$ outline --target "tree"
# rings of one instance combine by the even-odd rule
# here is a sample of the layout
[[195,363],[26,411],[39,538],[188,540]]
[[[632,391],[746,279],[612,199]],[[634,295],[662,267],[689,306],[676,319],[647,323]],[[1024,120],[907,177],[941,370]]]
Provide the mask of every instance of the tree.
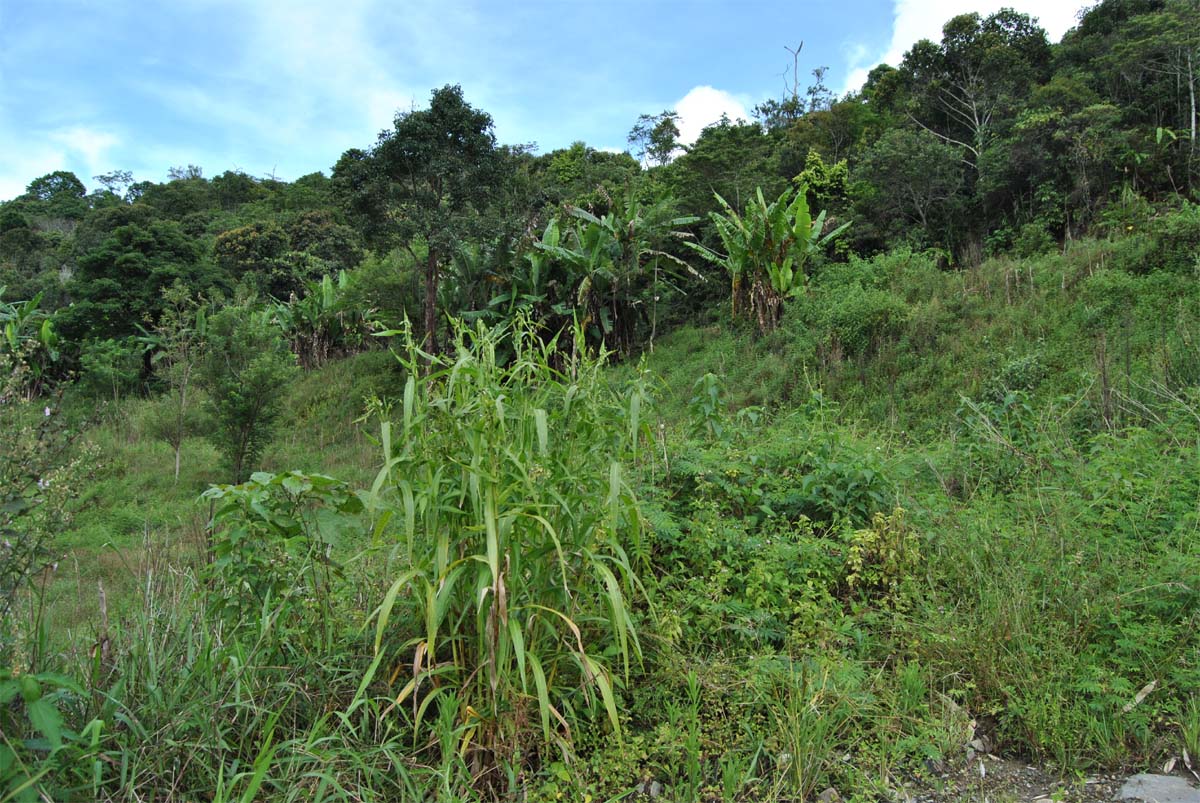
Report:
[[212,440],[222,452],[233,483],[241,483],[248,478],[251,466],[261,455],[272,434],[282,407],[281,389],[297,372],[296,360],[271,319],[271,311],[236,306],[226,308],[208,320],[207,336],[208,352],[201,365],[200,377],[209,394],[208,408],[212,418]]
[[100,184],[106,192],[117,198],[125,199],[127,191],[134,183],[132,172],[127,170],[114,170],[109,173],[93,176],[93,180]]
[[641,114],[627,137],[627,142],[636,149],[638,157],[642,162],[660,166],[667,163],[675,151],[680,148],[679,141],[680,131],[678,126],[679,114],[672,110],[666,110],[656,115]]
[[145,225],[134,223],[118,226],[103,241],[100,246],[80,259],[77,271],[69,287],[75,299],[72,306],[62,311],[64,331],[71,340],[80,341],[86,337],[115,338],[136,334],[137,323],[156,320],[162,306],[162,291],[179,279],[198,291],[206,288],[214,277],[204,274],[199,244],[175,223],[153,219]]
[[[784,47],[792,58],[792,66],[784,70],[785,88],[784,97],[779,100],[769,99],[754,107],[753,114],[767,131],[784,130],[803,117],[809,105],[799,94],[799,57],[804,45],[802,40],[796,48]],[[828,91],[823,85],[824,68],[821,68],[819,76],[815,70],[814,75],[817,79],[817,87],[810,87],[809,101],[814,102],[822,91]]]
[[932,133],[893,128],[867,152],[861,164],[859,176],[867,181],[872,187],[871,205],[880,209],[885,216],[918,224],[925,233],[944,218],[939,215],[958,193],[962,180],[958,148],[942,143]]
[[758,187],[773,195],[786,187],[786,180],[779,176],[772,138],[758,124],[735,122],[722,118],[719,122],[706,127],[688,151],[677,159],[664,171],[663,182],[687,214],[703,216],[718,209],[714,192],[727,199],[737,209],[752,200]]
[[305,252],[344,269],[352,268],[362,261],[363,255],[358,235],[351,227],[337,223],[328,209],[302,213],[286,227],[292,252]]
[[1127,39],[1116,48],[1114,56],[1127,63],[1134,64],[1147,72],[1165,79],[1174,90],[1173,106],[1177,109],[1172,116],[1179,129],[1187,134],[1189,179],[1194,179],[1200,165],[1196,164],[1198,149],[1198,127],[1200,120],[1197,104],[1197,83],[1200,78],[1200,9],[1194,0],[1168,0],[1162,10],[1133,17],[1123,33]]
[[185,439],[198,430],[197,406],[195,402],[195,375],[203,356],[207,325],[204,310],[183,284],[178,282],[163,292],[163,313],[151,332],[142,338],[143,342],[154,350],[152,361],[158,375],[167,384],[167,390],[151,410],[149,430],[157,438],[167,443],[174,450],[174,478],[177,483],[180,473],[182,445]]
[[266,191],[255,179],[240,171],[227,171],[211,179],[212,192],[222,209],[232,210],[244,203],[248,203],[266,195]]
[[535,210],[543,206],[559,207],[564,203],[585,208],[598,214],[604,213],[610,199],[635,180],[642,169],[636,159],[627,152],[615,153],[597,150],[578,140],[568,148],[556,150],[533,159],[530,172],[532,185],[527,194],[530,204]]
[[492,116],[467,104],[460,86],[446,86],[433,92],[429,108],[397,114],[393,129],[382,133],[371,151],[347,150],[334,169],[334,182],[362,224],[367,242],[384,250],[400,245],[417,260],[422,246],[425,269],[424,306],[425,349],[432,354],[438,351],[438,286],[443,266],[456,250],[460,242],[481,228],[480,213],[495,199],[505,163],[495,141]]
[[37,202],[35,207],[39,213],[50,219],[65,220],[78,220],[87,212],[86,189],[81,181],[73,172],[57,171],[32,180],[27,187],[24,198]]
[[235,281],[247,280],[260,292],[279,298],[286,298],[288,294],[302,288],[305,279],[313,277],[296,276],[291,265],[285,257],[288,250],[288,237],[278,225],[270,221],[258,221],[249,225],[229,230],[217,236],[214,246],[214,255],[219,263]]
[[989,144],[1001,119],[1011,119],[1017,105],[1028,93],[1031,86],[1045,80],[1049,72],[1050,48],[1044,31],[1028,16],[1008,8],[984,18],[975,13],[959,15],[946,23],[940,45],[923,39],[905,54],[902,70],[911,77],[918,104],[909,116],[919,126],[963,150],[963,161],[975,169],[981,153]]

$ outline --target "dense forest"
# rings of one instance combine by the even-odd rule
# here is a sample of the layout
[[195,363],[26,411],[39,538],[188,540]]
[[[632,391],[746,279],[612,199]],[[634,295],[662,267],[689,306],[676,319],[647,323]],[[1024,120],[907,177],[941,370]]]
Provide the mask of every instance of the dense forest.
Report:
[[450,84],[324,172],[286,181],[188,165],[153,183],[120,169],[85,182],[67,171],[37,177],[0,212],[0,800],[775,800],[1006,799],[982,759],[1035,761],[1060,798],[1088,800],[1087,773],[1168,767],[1200,773],[1200,377],[1200,9],[1194,0],[1102,0],[1057,44],[1026,14],[960,15],[842,98],[825,86],[825,67],[755,107],[753,121],[722,119],[685,145],[672,109],[630,120],[629,151],[615,154],[580,143],[547,153],[497,142],[491,117]]

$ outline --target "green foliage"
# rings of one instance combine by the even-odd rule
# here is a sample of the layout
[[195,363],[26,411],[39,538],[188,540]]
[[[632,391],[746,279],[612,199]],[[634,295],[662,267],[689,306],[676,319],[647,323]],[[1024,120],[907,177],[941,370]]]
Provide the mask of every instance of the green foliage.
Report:
[[481,212],[491,203],[498,190],[505,164],[496,146],[492,116],[467,104],[460,87],[448,85],[433,92],[429,108],[397,114],[393,130],[383,132],[370,153],[352,149],[343,155],[334,170],[334,183],[360,222],[367,242],[377,247],[404,247],[416,258],[416,240],[421,240],[425,251],[423,320],[427,351],[436,352],[439,323],[437,301],[442,268],[464,235],[479,229]]
[[714,373],[708,372],[698,379],[693,386],[694,394],[688,404],[694,432],[713,438],[721,438],[725,431],[723,421],[725,409],[720,380]]
[[1162,270],[1182,275],[1195,276],[1200,252],[1200,204],[1186,204],[1177,212],[1163,217],[1153,225],[1154,244],[1146,255],[1145,262],[1138,271]]
[[32,180],[29,184],[23,197],[35,202],[33,207],[39,215],[52,220],[77,220],[83,216],[87,208],[85,197],[86,188],[75,174],[67,171],[57,171]]
[[119,401],[121,396],[137,389],[142,367],[142,354],[136,340],[132,336],[121,340],[110,339],[86,341],[80,349],[80,372],[79,385],[87,394],[95,398],[111,397],[113,401]]
[[907,602],[900,595],[901,587],[915,578],[921,562],[920,546],[916,536],[905,523],[903,509],[897,508],[889,515],[877,511],[872,519],[870,527],[855,530],[848,536],[848,551],[846,559],[846,585],[851,591],[866,592],[885,605],[902,606]]
[[718,195],[725,214],[712,213],[711,217],[727,254],[722,255],[700,244],[686,243],[706,259],[726,269],[732,280],[732,312],[735,319],[744,315],[756,321],[761,332],[769,332],[778,325],[782,312],[782,302],[803,292],[807,286],[808,264],[849,227],[847,223],[825,233],[825,210],[814,218],[809,211],[805,188],[787,190],[769,205],[759,188],[756,200],[748,205],[744,214],[740,214]]
[[169,444],[175,452],[175,481],[179,479],[182,447],[185,438],[200,431],[200,406],[197,402],[196,373],[201,364],[207,331],[207,316],[205,310],[180,282],[163,291],[164,311],[152,332],[144,333],[140,339],[147,350],[151,352],[151,362],[158,376],[167,386],[166,392],[152,404],[145,423],[152,436]]
[[[541,343],[527,327],[506,335],[481,329],[457,331],[454,353],[433,361],[429,373],[420,371],[419,353],[410,339],[405,365],[409,372],[398,427],[385,420],[381,436],[385,462],[367,498],[367,509],[379,516],[376,539],[392,536],[395,578],[374,616],[376,657],[363,688],[383,664],[402,687],[387,693],[411,712],[416,734],[426,734],[447,705],[458,704],[472,712],[458,749],[494,784],[502,767],[536,754],[548,759],[554,744],[569,752],[573,733],[606,719],[620,738],[616,688],[642,654],[631,607],[642,595],[633,567],[642,551],[642,521],[622,464],[635,454],[643,431],[642,391],[620,393],[604,386],[600,360],[576,351],[560,371],[550,366],[558,360],[555,343]],[[501,337],[509,338],[515,355],[507,364],[496,360]]]
[[[1108,0],[1089,10],[1057,46],[1029,18],[1011,11],[950,19],[938,42],[918,42],[899,67],[877,66],[861,90],[833,103],[818,68],[810,92],[760,106],[764,125],[719,121],[684,151],[669,113],[640,121],[651,168],[580,144],[542,156],[494,143],[491,118],[445,86],[425,109],[403,111],[369,151],[347,151],[334,173],[285,181],[180,167],[161,185],[114,170],[90,196],[72,173],[48,174],[0,209],[0,283],[28,302],[0,302],[0,786],[2,799],[613,799],[798,800],[830,785],[852,800],[919,795],[906,785],[962,770],[965,742],[984,731],[1003,755],[1031,756],[1063,771],[1153,765],[1197,743],[1199,336],[1197,180],[1195,7],[1187,0]],[[30,401],[77,368],[115,413],[80,439],[71,434],[89,400]],[[732,278],[735,312],[758,328],[716,326],[718,284],[683,264],[686,241]],[[193,496],[215,476],[217,455],[192,435],[208,430],[239,481],[259,462],[281,472],[210,490],[211,530]],[[363,350],[374,319],[398,330],[418,319],[427,342],[386,331],[405,356]],[[143,327],[153,401],[127,398],[139,368],[126,339]],[[436,354],[445,313],[464,315],[484,328],[456,330],[448,355]],[[360,434],[363,396],[379,397],[380,442]],[[662,377],[652,418],[642,370]],[[857,220],[852,238],[834,234],[852,208]],[[645,349],[644,363],[607,365]],[[99,448],[105,465],[85,484]]]
[[367,337],[375,327],[372,308],[357,308],[347,303],[349,298],[350,278],[343,270],[335,279],[327,274],[318,282],[309,282],[302,297],[293,296],[287,303],[275,302],[273,306],[274,318],[302,367],[309,369],[322,365],[333,356],[352,353],[365,347]]
[[959,152],[929,132],[891,129],[864,154],[858,175],[868,183],[858,186],[859,204],[866,218],[880,217],[887,232],[896,240],[920,246],[944,244],[958,196],[962,177]]
[[636,149],[638,158],[644,163],[655,165],[663,165],[669,161],[674,151],[678,149],[678,140],[680,133],[678,126],[679,116],[675,111],[667,110],[655,115],[644,114],[640,116],[627,137],[627,142]]
[[[93,719],[77,734],[65,725],[62,708],[85,695],[85,691],[74,679],[61,674],[45,672],[18,674],[0,665],[0,788],[6,799],[21,803],[42,800],[50,793],[56,796],[82,794],[84,785],[73,790],[61,783],[68,779],[78,781],[85,777],[85,769],[97,754],[97,745],[105,723]],[[93,784],[91,790],[93,796],[98,790]]]
[[839,667],[812,660],[783,673],[774,691],[774,723],[780,744],[779,762],[781,771],[780,783],[790,795],[802,800],[808,799],[828,781],[834,753],[844,738],[856,709],[854,697],[858,689],[842,685],[855,678],[835,675]]
[[295,358],[279,334],[268,312],[242,307],[229,307],[207,319],[207,351],[197,375],[209,395],[208,406],[213,426],[212,439],[221,451],[232,480],[236,483],[245,480],[270,438],[282,409],[279,389],[297,372]]
[[[0,354],[7,358],[11,370],[19,372],[21,379],[21,391],[28,399],[38,395],[48,379],[50,366],[60,359],[59,338],[54,323],[53,316],[41,308],[42,294],[37,295],[26,301],[7,302],[3,298],[6,287],[0,286],[0,322],[3,338],[0,342]],[[6,385],[4,392],[9,393],[15,389]]]
[[267,297],[283,298],[303,287],[304,281],[314,278],[305,274],[303,260],[291,258],[288,252],[289,240],[283,229],[273,222],[260,222],[222,232],[217,237],[213,247],[215,260],[227,272],[233,283],[241,281]]
[[0,354],[0,374],[6,377],[0,385],[0,623],[0,667],[13,660],[13,651],[19,645],[18,610],[26,600],[36,619],[41,604],[30,599],[32,580],[58,561],[57,537],[71,524],[73,502],[96,457],[93,448],[76,443],[74,432],[59,412],[59,397],[33,402],[23,398],[24,380],[11,355]]
[[77,341],[89,336],[97,338],[116,338],[136,334],[136,325],[155,321],[162,310],[162,292],[179,280],[195,292],[207,289],[215,283],[217,277],[202,263],[200,245],[176,223],[155,220],[145,225],[133,223],[118,226],[94,249],[81,258],[71,286],[76,299],[72,306],[62,312],[64,332]]
[[[541,320],[551,332],[562,332],[573,319],[596,346],[627,354],[634,346],[639,315],[646,317],[645,307],[650,306],[651,342],[657,325],[658,300],[680,273],[693,270],[685,262],[664,250],[671,239],[685,237],[677,229],[696,220],[677,216],[669,199],[646,204],[630,193],[614,203],[614,210],[599,217],[580,208],[570,209],[574,224],[560,231],[558,223],[552,220],[534,247],[565,266],[567,275],[554,276],[552,266],[538,254],[527,255],[528,272],[518,272],[521,284],[513,283],[509,292],[495,301],[508,304],[510,316],[523,307],[550,314]],[[555,280],[566,286],[554,289]]]
[[564,203],[586,209],[599,214],[604,212],[611,198],[618,197],[638,176],[640,167],[636,159],[627,153],[612,153],[590,147],[582,142],[575,142],[568,148],[553,151],[537,158],[531,169],[537,190],[547,206],[557,207]]
[[343,570],[333,558],[334,549],[342,550],[344,538],[362,533],[362,502],[343,482],[321,475],[309,475],[294,471],[281,474],[254,473],[248,482],[235,486],[223,485],[211,487],[201,498],[215,502],[211,531],[208,605],[213,617],[235,628],[256,627],[260,613],[271,611],[275,639],[289,652],[330,649],[334,638],[333,595]]

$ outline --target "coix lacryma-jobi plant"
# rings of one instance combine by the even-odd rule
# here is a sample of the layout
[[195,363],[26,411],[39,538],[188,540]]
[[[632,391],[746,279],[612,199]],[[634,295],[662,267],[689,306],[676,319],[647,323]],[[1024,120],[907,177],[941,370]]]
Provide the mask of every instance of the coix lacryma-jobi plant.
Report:
[[457,748],[478,783],[496,788],[504,773],[571,749],[573,734],[583,727],[609,727],[620,738],[617,695],[622,680],[642,654],[629,605],[645,593],[636,576],[643,525],[625,468],[647,431],[642,406],[647,394],[637,383],[624,393],[611,389],[601,373],[605,355],[584,354],[580,332],[565,359],[555,339],[545,342],[526,318],[507,330],[457,325],[453,347],[440,356],[423,355],[407,332],[407,380],[397,421],[385,414],[380,439],[385,461],[366,499],[379,545],[390,544],[396,576],[373,616],[376,658],[361,687],[365,691],[376,677],[389,680],[392,716],[406,716],[418,743],[433,743],[433,724],[443,709],[465,712]]

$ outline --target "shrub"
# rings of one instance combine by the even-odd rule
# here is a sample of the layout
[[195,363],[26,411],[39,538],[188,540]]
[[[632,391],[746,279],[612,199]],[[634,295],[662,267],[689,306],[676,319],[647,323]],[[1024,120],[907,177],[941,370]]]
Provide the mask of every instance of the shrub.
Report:
[[248,477],[251,465],[257,460],[271,436],[281,410],[281,387],[297,373],[295,358],[271,321],[269,313],[244,307],[230,307],[208,319],[207,338],[208,352],[200,371],[200,377],[209,394],[209,409],[213,422],[213,440],[223,454],[233,483],[239,483]]

